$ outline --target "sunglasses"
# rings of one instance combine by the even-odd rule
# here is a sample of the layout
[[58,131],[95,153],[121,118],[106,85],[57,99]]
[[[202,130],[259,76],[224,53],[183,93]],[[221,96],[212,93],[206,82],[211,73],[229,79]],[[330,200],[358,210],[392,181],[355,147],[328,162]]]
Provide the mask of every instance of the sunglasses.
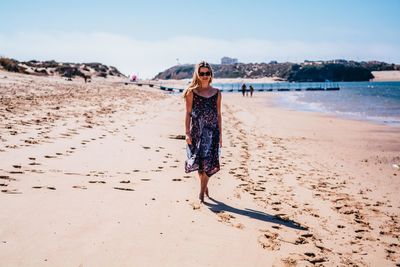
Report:
[[210,76],[211,74],[212,73],[208,71],[206,72],[199,72],[199,76],[201,77],[206,76]]

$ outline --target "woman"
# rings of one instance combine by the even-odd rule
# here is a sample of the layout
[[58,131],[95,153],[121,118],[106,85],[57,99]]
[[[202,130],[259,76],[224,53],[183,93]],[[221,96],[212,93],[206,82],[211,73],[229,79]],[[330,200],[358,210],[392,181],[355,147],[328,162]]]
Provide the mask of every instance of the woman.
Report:
[[200,190],[199,199],[204,204],[204,194],[209,198],[209,193],[207,185],[210,177],[220,170],[219,157],[220,146],[222,146],[221,95],[219,90],[211,86],[212,78],[213,74],[211,66],[206,62],[203,61],[196,65],[192,80],[190,84],[183,94],[186,102],[186,113],[185,120],[187,151],[187,159],[185,163],[185,169],[186,173],[197,170],[200,178]]

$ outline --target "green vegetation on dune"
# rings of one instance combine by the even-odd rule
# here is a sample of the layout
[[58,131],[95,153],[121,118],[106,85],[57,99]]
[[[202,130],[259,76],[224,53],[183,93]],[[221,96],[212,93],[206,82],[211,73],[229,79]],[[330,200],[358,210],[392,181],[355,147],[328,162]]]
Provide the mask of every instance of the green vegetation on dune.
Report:
[[42,61],[32,60],[24,62],[20,62],[14,59],[2,57],[0,59],[0,67],[7,71],[27,74],[38,75],[57,75],[68,78],[81,77],[86,79],[94,76],[107,78],[106,77],[110,76],[123,77],[125,76],[116,68],[112,66],[107,66],[100,63],[64,63],[57,62],[53,60],[49,61]]

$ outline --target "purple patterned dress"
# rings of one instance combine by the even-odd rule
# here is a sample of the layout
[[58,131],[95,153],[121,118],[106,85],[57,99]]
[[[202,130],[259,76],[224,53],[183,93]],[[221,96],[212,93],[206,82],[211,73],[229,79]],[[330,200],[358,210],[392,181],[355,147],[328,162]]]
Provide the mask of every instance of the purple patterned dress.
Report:
[[185,172],[187,173],[198,170],[200,172],[205,172],[208,178],[220,170],[219,157],[219,128],[218,124],[217,101],[220,90],[211,97],[204,97],[193,92],[193,99],[190,132],[192,139],[192,144],[187,146],[187,159],[185,162]]

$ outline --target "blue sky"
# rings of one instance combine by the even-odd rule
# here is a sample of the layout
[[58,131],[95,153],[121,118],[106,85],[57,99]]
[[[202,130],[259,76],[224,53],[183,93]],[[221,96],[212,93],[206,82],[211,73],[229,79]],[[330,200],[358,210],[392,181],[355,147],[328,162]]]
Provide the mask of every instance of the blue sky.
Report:
[[307,59],[312,60],[341,58],[357,60],[380,60],[389,62],[400,63],[400,22],[396,15],[400,13],[400,1],[396,0],[352,0],[318,1],[314,0],[214,1],[205,0],[201,1],[98,1],[11,1],[3,0],[0,9],[0,55],[23,60],[35,59],[44,60],[54,59],[59,61],[78,62],[96,61],[115,66],[125,73],[137,73],[143,77],[152,77],[158,72],[178,63],[192,63],[204,59],[217,64],[222,56],[229,56],[238,58],[240,62],[267,62],[271,60],[299,62]]

